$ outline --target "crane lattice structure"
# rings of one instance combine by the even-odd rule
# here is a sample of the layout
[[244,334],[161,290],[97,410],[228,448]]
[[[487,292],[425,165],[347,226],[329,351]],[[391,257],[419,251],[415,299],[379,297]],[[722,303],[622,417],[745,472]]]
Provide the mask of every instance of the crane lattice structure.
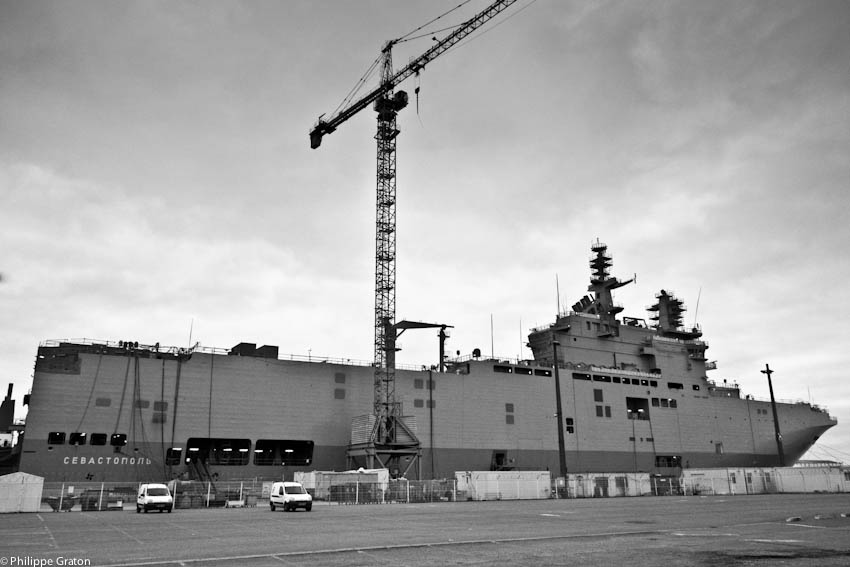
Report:
[[425,66],[517,1],[515,0],[498,0],[459,26],[455,30],[401,69],[393,73],[392,49],[400,40],[390,40],[383,46],[381,54],[381,77],[379,86],[325,120],[322,115],[310,133],[311,148],[320,147],[323,136],[332,132],[345,121],[373,103],[377,116],[377,175],[374,333],[374,422],[368,440],[356,444],[353,438],[349,449],[349,460],[365,455],[368,468],[374,468],[375,464],[401,472],[401,461],[407,462],[404,474],[415,463],[419,465],[420,450],[418,437],[402,420],[400,405],[395,398],[395,360],[397,331],[395,323],[396,288],[396,140],[399,133],[396,120],[398,112],[408,105],[408,95],[404,90],[395,91],[395,87],[411,76],[420,72]]

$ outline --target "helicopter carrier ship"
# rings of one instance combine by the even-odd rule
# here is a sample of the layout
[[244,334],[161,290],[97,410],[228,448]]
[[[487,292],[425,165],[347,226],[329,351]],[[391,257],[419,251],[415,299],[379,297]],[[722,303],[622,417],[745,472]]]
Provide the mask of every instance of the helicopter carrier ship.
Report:
[[[744,396],[735,384],[717,384],[706,376],[715,364],[708,362],[701,329],[682,327],[683,302],[667,291],[659,291],[646,319],[621,316],[622,307],[614,303],[612,291],[628,283],[610,275],[612,260],[604,244],[593,244],[589,292],[550,325],[531,330],[528,340],[533,360],[483,358],[478,351],[448,361],[443,368],[396,368],[395,393],[402,411],[403,430],[418,439],[420,467],[392,473],[442,479],[464,470],[559,470],[558,423],[563,429],[563,450],[569,472],[644,472],[673,476],[685,468],[780,466],[771,402]],[[277,479],[297,471],[342,470],[352,467],[350,452],[375,424],[372,409],[375,369],[372,363],[280,355],[276,346],[241,343],[230,349],[166,347],[127,341],[64,340],[43,342],[38,348],[20,469],[52,481],[135,481],[178,478]],[[802,402],[775,404],[786,466],[795,463],[836,421],[824,409]],[[556,421],[555,377],[559,378],[563,418]]]

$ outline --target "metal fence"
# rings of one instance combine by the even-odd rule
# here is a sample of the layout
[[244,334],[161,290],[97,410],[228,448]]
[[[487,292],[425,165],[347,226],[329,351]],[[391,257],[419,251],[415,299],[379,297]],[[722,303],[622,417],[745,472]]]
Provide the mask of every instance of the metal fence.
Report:
[[[756,469],[690,469],[677,476],[661,476],[644,473],[622,474],[571,474],[565,479],[546,479],[499,478],[482,480],[468,476],[464,482],[453,479],[416,481],[404,479],[380,481],[360,481],[355,478],[305,486],[316,502],[341,505],[453,502],[469,501],[562,498],[595,498],[680,495],[689,496],[820,492],[850,493],[850,469],[842,467],[796,468]],[[42,489],[40,511],[133,511],[136,507],[136,497],[140,483],[114,482],[45,482]],[[221,508],[267,506],[273,481],[246,480],[213,482],[191,481],[173,481],[169,483],[176,509],[203,508]]]
[[385,482],[349,482],[333,484],[321,492],[314,494],[315,499],[338,504],[377,504],[400,503],[451,502],[457,500],[456,481],[452,479],[446,480],[431,480],[419,481],[402,479]]
[[[136,506],[136,496],[141,483],[111,482],[44,482],[41,500],[41,511],[112,511],[133,510]],[[215,507],[250,507],[268,499],[268,492],[263,493],[263,486],[272,484],[258,481],[229,481],[223,482],[173,481],[169,484],[174,500],[174,508],[181,509]]]

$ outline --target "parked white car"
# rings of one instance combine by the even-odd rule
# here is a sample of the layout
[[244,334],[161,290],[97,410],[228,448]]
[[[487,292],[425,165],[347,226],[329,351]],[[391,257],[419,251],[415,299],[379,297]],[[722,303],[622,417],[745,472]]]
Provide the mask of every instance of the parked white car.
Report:
[[312,497],[303,487],[299,482],[275,482],[272,487],[270,498],[270,508],[273,512],[277,507],[281,507],[286,511],[293,511],[299,508],[303,508],[309,512],[312,508]]
[[150,510],[158,510],[161,512],[164,510],[171,514],[173,506],[173,498],[167,486],[163,484],[148,483],[140,485],[137,499],[136,508],[137,514],[143,510],[146,514]]

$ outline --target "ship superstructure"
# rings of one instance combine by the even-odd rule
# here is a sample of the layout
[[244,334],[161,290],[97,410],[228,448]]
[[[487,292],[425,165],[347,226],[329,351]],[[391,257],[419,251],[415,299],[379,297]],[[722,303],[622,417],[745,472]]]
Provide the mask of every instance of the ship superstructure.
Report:
[[[673,476],[685,468],[775,466],[779,464],[770,402],[742,396],[737,385],[710,381],[701,329],[682,327],[683,303],[669,291],[661,290],[650,310],[650,320],[618,316],[623,309],[613,301],[613,290],[629,283],[610,276],[612,260],[604,243],[592,245],[590,292],[548,326],[532,330],[528,339],[534,360],[486,359],[476,353],[449,361],[445,369],[397,368],[395,388],[401,423],[419,442],[421,467],[408,467],[403,456],[390,472],[426,478],[447,478],[459,470],[559,470],[558,426],[563,428],[567,472],[647,472]],[[205,348],[177,349],[133,342],[49,341],[39,346],[20,469],[53,480],[153,480],[179,478],[289,478],[296,470],[344,470],[366,465],[352,449],[368,443],[374,427],[374,364],[313,357],[280,357],[277,347],[243,343],[227,350]],[[787,464],[793,464],[836,421],[824,410],[803,402],[776,404]],[[561,417],[556,419],[553,363],[557,360],[561,385]]]

